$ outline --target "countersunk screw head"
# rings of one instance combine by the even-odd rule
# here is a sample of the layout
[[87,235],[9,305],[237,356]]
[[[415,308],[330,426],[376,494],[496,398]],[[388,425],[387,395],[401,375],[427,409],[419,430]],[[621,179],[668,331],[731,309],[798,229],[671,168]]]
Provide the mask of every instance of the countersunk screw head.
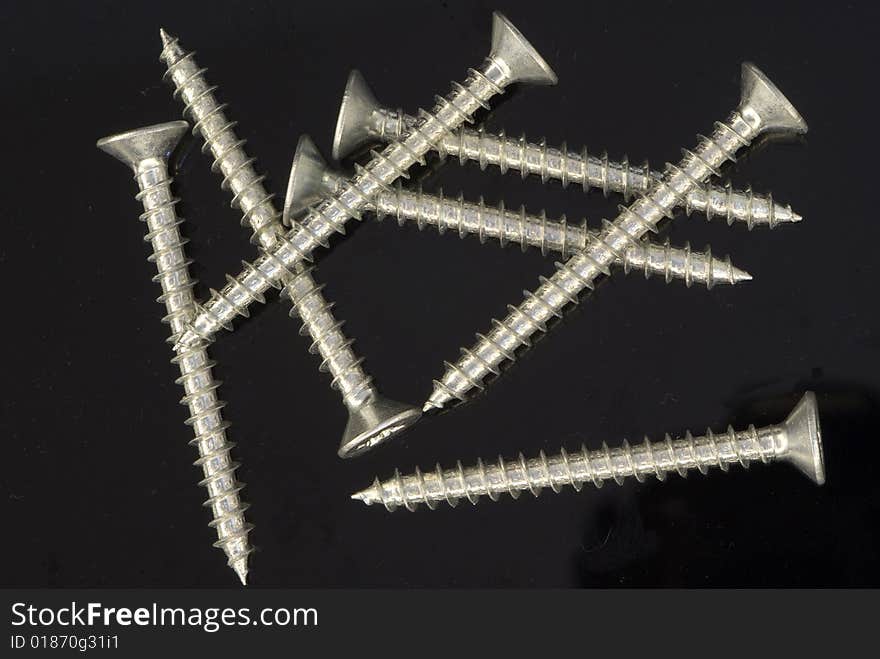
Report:
[[188,129],[188,124],[184,121],[173,121],[125,132],[100,139],[95,143],[98,148],[130,166],[136,174],[138,164],[150,158],[160,158],[167,161]]
[[381,109],[380,105],[362,74],[357,70],[352,70],[349,76],[344,90],[337,121],[332,148],[332,157],[336,160],[340,160],[346,156],[358,150],[363,146],[374,141],[374,137],[369,129],[371,115]]
[[402,506],[413,512],[423,502],[433,511],[442,500],[454,507],[463,498],[476,505],[484,495],[497,502],[501,493],[508,493],[514,500],[525,490],[537,497],[545,487],[558,494],[566,484],[578,491],[588,482],[599,488],[610,479],[621,485],[626,478],[633,477],[640,482],[652,475],[663,481],[668,473],[678,473],[683,477],[693,469],[707,475],[715,466],[726,472],[731,465],[739,464],[746,468],[753,462],[785,461],[792,464],[820,486],[824,483],[823,459],[815,394],[807,392],[783,424],[736,431],[730,426],[725,433],[714,433],[710,430],[698,438],[686,431],[683,438],[674,440],[667,434],[662,441],[651,442],[647,437],[641,445],[631,445],[626,441],[613,449],[604,444],[597,450],[588,450],[583,444],[578,451],[569,453],[565,449],[549,457],[542,450],[536,458],[526,459],[521,452],[513,461],[500,456],[496,462],[478,462],[465,468],[459,460],[456,467],[444,470],[438,463],[435,469],[423,472],[417,468],[412,474],[402,475],[398,469],[392,478],[384,481],[375,480],[372,486],[354,494],[352,498],[368,504],[381,503],[390,511]]
[[783,423],[788,443],[787,461],[818,485],[825,484],[825,474],[821,434],[816,396],[813,392],[807,392],[802,398]]
[[493,14],[493,22],[491,48],[489,58],[503,64],[508,70],[510,83],[523,83],[539,85],[554,85],[558,83],[558,78],[551,68],[519,31],[504,15],[496,10]]
[[793,135],[804,134],[809,130],[806,122],[786,97],[756,65],[745,61],[742,65],[741,84],[741,99],[739,111],[748,122],[753,123],[760,133],[787,133]]
[[[149,260],[155,263],[158,273],[154,279],[162,288],[163,294],[156,300],[164,303],[167,313],[163,319],[172,329],[171,343],[184,330],[196,307],[192,292],[195,280],[190,276],[183,238],[178,228],[182,221],[174,212],[176,201],[171,192],[171,178],[168,172],[168,160],[188,126],[186,122],[177,121],[138,129],[97,140],[97,146],[133,169],[140,192],[135,197],[142,202],[144,213],[139,217],[148,227],[147,240],[152,244],[153,252]],[[203,346],[196,345],[177,354],[172,361],[180,370],[181,376],[176,382],[184,387],[185,395],[181,401],[191,413],[186,423],[194,429],[195,437],[190,443],[198,448],[200,457],[194,464],[202,469],[205,478],[199,483],[210,492],[205,506],[212,510],[212,527],[216,529],[219,540],[213,544],[226,552],[228,563],[245,586],[247,581],[248,557],[253,552],[247,537],[253,527],[243,518],[246,507],[238,495],[243,486],[235,478],[236,464],[230,456],[231,443],[226,438],[227,423],[221,413],[225,403],[217,398],[219,382],[214,379],[212,369],[214,365]]]
[[[410,405],[385,398],[376,393],[359,405],[349,407],[349,418],[338,451],[339,458],[356,457],[377,446],[418,421],[422,411]],[[299,140],[290,173],[283,214],[284,221],[292,220],[303,210],[322,201],[329,193],[324,178],[332,174],[317,147],[308,135],[302,135]]]
[[284,224],[288,225],[308,208],[319,203],[329,194],[328,189],[324,184],[325,177],[328,172],[327,163],[311,138],[307,135],[302,135],[298,141],[289,176],[282,217]]
[[[461,127],[451,136],[446,137],[436,146],[439,154],[456,158],[463,164],[467,161],[477,162],[481,168],[491,165],[500,169],[502,173],[519,172],[521,176],[536,175],[545,183],[550,180],[557,180],[565,187],[572,183],[581,186],[586,193],[591,189],[600,189],[606,197],[610,191],[621,192],[626,200],[648,191],[654,180],[663,177],[660,171],[652,170],[647,160],[641,166],[632,166],[626,154],[619,162],[609,159],[607,152],[591,156],[585,147],[571,152],[564,142],[558,147],[548,146],[546,139],[528,141],[525,136],[510,138],[503,130],[497,134]],[[386,143],[397,139],[418,120],[398,110],[378,105],[374,94],[360,72],[352,71],[344,94],[351,99],[342,103],[334,137],[334,159],[340,160],[362,149],[372,142]],[[786,205],[774,201],[772,195],[755,194],[749,186],[746,190],[735,190],[730,183],[723,186],[709,185],[692,190],[681,204],[688,216],[693,212],[705,213],[707,219],[717,217],[726,219],[727,223],[742,222],[751,230],[754,226],[763,225],[772,229],[779,224],[798,222],[803,218]]]
[[421,410],[409,405],[384,398],[378,395],[370,398],[360,406],[349,410],[349,418],[338,451],[338,456],[345,459],[358,456],[380,444],[418,421],[422,415]]

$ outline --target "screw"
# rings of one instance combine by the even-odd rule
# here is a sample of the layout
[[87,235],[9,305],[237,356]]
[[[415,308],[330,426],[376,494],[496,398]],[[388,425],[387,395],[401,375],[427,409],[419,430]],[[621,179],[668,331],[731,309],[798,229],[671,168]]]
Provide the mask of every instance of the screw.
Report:
[[736,432],[729,426],[726,433],[717,435],[708,430],[705,436],[694,438],[688,431],[683,439],[672,440],[668,434],[662,442],[650,442],[647,436],[641,445],[632,446],[626,441],[618,448],[611,449],[604,443],[602,449],[591,451],[582,445],[578,452],[569,454],[563,448],[558,455],[547,457],[542,450],[537,458],[526,459],[521,452],[516,460],[506,461],[500,456],[495,464],[484,464],[480,459],[475,466],[464,468],[459,460],[455,468],[443,470],[438,463],[434,471],[424,473],[417,469],[410,475],[402,476],[397,470],[393,477],[381,483],[377,478],[371,487],[354,494],[352,498],[368,504],[381,503],[391,512],[401,505],[414,512],[420,503],[433,510],[441,500],[454,507],[462,497],[475,505],[484,494],[495,502],[505,492],[515,499],[526,489],[537,497],[543,488],[549,487],[557,494],[565,484],[579,492],[586,482],[601,488],[607,479],[621,484],[626,477],[634,477],[641,483],[651,474],[663,482],[667,473],[677,472],[684,478],[688,470],[697,469],[705,475],[712,466],[727,472],[730,465],[738,463],[747,469],[751,461],[787,461],[820,486],[825,480],[821,435],[815,394],[807,392],[783,424]]
[[446,98],[438,98],[432,114],[421,110],[421,120],[381,153],[374,152],[371,161],[364,167],[358,166],[356,173],[337,194],[311,209],[298,230],[293,229],[280,239],[280,245],[249,264],[219,292],[214,292],[178,341],[180,347],[201,339],[210,339],[221,328],[231,329],[235,315],[246,315],[251,302],[263,301],[262,294],[301,261],[308,260],[319,246],[327,246],[328,239],[335,233],[344,233],[344,225],[350,219],[359,219],[367,203],[380,191],[402,176],[417,162],[424,162],[424,155],[446,134],[472,118],[473,112],[487,105],[487,101],[514,82],[545,84],[555,84],[556,76],[534,49],[507,19],[496,11],[493,15],[492,49],[488,57],[478,70],[471,69],[464,84],[453,83],[453,90]]
[[654,231],[664,217],[672,218],[675,205],[700,183],[708,179],[727,160],[733,160],[735,152],[748,145],[761,133],[805,133],[807,125],[788,100],[753,64],[742,65],[742,98],[739,106],[724,123],[717,122],[711,137],[702,137],[694,152],[683,150],[684,158],[676,165],[668,164],[661,180],[656,182],[651,191],[627,207],[620,206],[621,213],[613,223],[605,222],[600,234],[581,252],[562,264],[557,262],[557,272],[550,278],[541,278],[542,285],[534,292],[526,292],[524,302],[518,307],[509,306],[509,315],[502,321],[494,321],[494,329],[486,335],[477,334],[478,342],[472,349],[462,349],[463,357],[455,364],[448,364],[442,381],[435,381],[433,391],[424,407],[425,411],[441,408],[453,400],[464,401],[473,389],[483,389],[486,377],[499,372],[499,366],[506,360],[514,361],[516,349],[529,346],[532,335],[546,330],[547,322],[562,315],[566,306],[578,303],[578,294],[586,288],[591,288],[599,274],[608,274],[610,264],[649,231]]
[[[293,304],[291,315],[298,314],[303,322],[302,333],[308,333],[313,341],[310,350],[322,357],[321,368],[331,374],[333,388],[338,389],[349,412],[349,417],[338,452],[341,458],[352,457],[380,444],[415,423],[421,417],[421,409],[382,397],[362,365],[363,360],[352,350],[352,342],[342,331],[342,323],[333,316],[331,304],[322,295],[323,286],[313,281],[313,268],[298,269],[295,275],[281,277],[285,292]],[[160,58],[167,66],[166,76],[175,85],[175,93],[185,104],[184,114],[193,117],[195,124],[194,133],[200,133],[204,139],[203,152],[210,150],[214,158],[212,169],[221,172],[224,177],[221,187],[233,193],[233,205],[243,212],[243,223],[253,230],[252,240],[266,250],[274,249],[284,232],[275,206],[253,164],[255,160],[249,157],[234,130],[236,123],[228,120],[224,104],[220,104],[213,93],[217,88],[209,85],[192,52],[188,53],[179,45],[177,38],[160,29],[163,47]]]
[[[158,273],[153,279],[162,286],[163,293],[158,301],[165,303],[167,314],[162,320],[171,326],[171,343],[184,330],[194,311],[193,287],[196,282],[190,276],[184,246],[186,242],[177,228],[184,221],[176,216],[174,206],[178,201],[172,196],[168,160],[188,127],[185,121],[177,121],[143,128],[97,140],[97,147],[133,168],[140,192],[135,197],[142,202],[145,211],[139,218],[147,224],[146,240],[151,241],[153,253],[149,260],[155,262]],[[210,360],[204,347],[195,345],[177,353],[172,362],[178,365],[182,376],[175,381],[183,386],[185,393],[181,403],[187,406],[191,416],[186,422],[194,428],[195,437],[190,443],[197,447],[200,457],[194,464],[201,467],[205,477],[200,484],[207,488],[210,496],[205,505],[212,509],[213,519],[210,525],[216,529],[218,540],[214,545],[223,549],[242,584],[246,584],[250,546],[247,534],[254,528],[243,519],[247,505],[241,502],[238,493],[244,486],[235,479],[236,463],[229,457],[233,444],[226,440],[227,423],[220,412],[226,404],[218,399],[216,391],[220,383],[214,379],[211,370],[215,362]]]
[[[392,191],[380,192],[369,206],[381,219],[387,215],[394,216],[402,227],[406,220],[413,221],[421,231],[427,225],[436,226],[442,234],[447,230],[457,231],[460,238],[475,234],[483,243],[488,238],[498,238],[503,247],[507,242],[519,243],[524,252],[528,246],[539,247],[544,255],[549,251],[561,252],[565,259],[583,249],[596,232],[588,230],[585,222],[580,225],[568,225],[564,218],[557,222],[546,219],[546,214],[528,215],[522,207],[517,211],[506,211],[503,202],[496,208],[487,208],[482,199],[477,203],[466,203],[462,198],[446,199],[441,192],[435,196],[418,191],[410,192],[397,185]],[[668,241],[662,246],[641,240],[637,246],[630,246],[616,264],[622,266],[625,272],[642,271],[647,279],[652,274],[662,275],[667,283],[674,279],[682,279],[688,287],[694,282],[703,283],[710,289],[716,282],[732,284],[752,279],[749,274],[733,266],[729,259],[716,259],[708,248],[704,254],[692,253],[688,244],[682,249],[671,247]],[[300,138],[291,169],[283,215],[286,221],[307,207],[334,193],[344,185],[345,178],[329,169],[313,141],[305,135]]]
[[[607,198],[609,191],[621,192],[628,201],[634,194],[647,193],[654,181],[662,176],[661,172],[651,170],[647,160],[642,166],[631,166],[625,155],[621,162],[610,161],[607,152],[598,157],[589,155],[585,147],[579,152],[570,152],[564,144],[557,148],[548,147],[545,140],[535,143],[527,142],[525,136],[515,139],[508,138],[503,131],[496,136],[479,129],[462,128],[444,137],[438,149],[441,155],[451,155],[459,158],[460,162],[476,161],[483,170],[488,165],[499,167],[503,173],[512,170],[520,171],[523,177],[538,175],[545,184],[549,179],[560,180],[564,188],[570,183],[581,185],[586,193],[591,188],[600,188]],[[400,111],[381,106],[360,72],[355,70],[349,76],[338,118],[332,153],[334,159],[340,160],[370,143],[396,140],[416,119]],[[723,217],[728,223],[743,222],[751,229],[756,225],[764,225],[774,228],[777,224],[797,222],[802,219],[790,206],[775,203],[771,195],[756,195],[749,189],[740,192],[728,186],[700,186],[688,193],[682,206],[688,216],[694,211],[706,214],[708,219]]]

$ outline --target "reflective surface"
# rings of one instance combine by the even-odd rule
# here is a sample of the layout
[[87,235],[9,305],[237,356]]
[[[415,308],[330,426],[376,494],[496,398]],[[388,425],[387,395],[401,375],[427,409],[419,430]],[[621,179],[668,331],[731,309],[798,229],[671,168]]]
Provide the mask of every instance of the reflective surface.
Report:
[[[640,165],[631,165],[626,155],[619,161],[611,160],[606,152],[599,156],[591,154],[586,147],[571,151],[564,143],[559,147],[548,146],[545,139],[537,143],[524,137],[509,138],[503,129],[494,134],[481,129],[461,128],[442,140],[437,151],[442,155],[457,158],[461,164],[471,161],[479,163],[481,170],[490,165],[504,173],[517,171],[522,177],[537,176],[544,182],[557,180],[565,187],[572,183],[587,192],[591,189],[599,189],[607,196],[611,191],[620,192],[628,201],[636,194],[646,193],[662,173],[652,169],[647,161]],[[382,107],[376,100],[360,72],[355,70],[350,75],[340,108],[333,145],[333,156],[338,159],[353,155],[374,142],[384,143],[398,138],[417,119],[400,111]],[[798,222],[801,218],[790,206],[774,202],[771,194],[756,194],[750,188],[744,191],[734,189],[730,186],[702,185],[687,193],[681,205],[688,216],[694,211],[711,219],[719,215],[729,223],[745,222],[748,227],[767,225],[772,228],[779,223]]]
[[[497,207],[489,207],[482,201],[466,202],[462,195],[448,199],[441,190],[437,195],[426,194],[421,188],[411,191],[398,184],[388,191],[380,192],[368,207],[379,220],[391,216],[401,226],[412,221],[420,230],[427,226],[434,226],[442,234],[449,230],[463,238],[469,235],[476,237],[483,243],[488,239],[497,240],[502,247],[510,243],[519,244],[523,252],[529,247],[539,248],[544,255],[553,252],[566,258],[583,249],[597,233],[588,229],[586,220],[579,224],[569,225],[564,217],[557,220],[548,219],[545,211],[530,215],[523,206],[517,211],[507,211],[502,200]],[[729,258],[719,259],[708,250],[704,253],[693,253],[688,245],[682,248],[672,247],[667,240],[663,246],[646,240],[628,248],[614,263],[626,273],[641,272],[645,278],[660,276],[668,283],[677,279],[689,287],[697,282],[711,289],[716,283],[733,285],[751,279],[751,275],[733,266]],[[289,177],[284,213],[285,217],[294,216],[296,209],[309,206],[343,186],[345,177],[329,169],[309,136],[303,136],[299,141]]]
[[[194,315],[196,308],[193,289],[196,283],[189,274],[190,260],[186,257],[185,242],[178,227],[183,223],[174,210],[179,199],[174,198],[168,160],[188,128],[187,122],[178,121],[142,128],[98,140],[97,147],[132,168],[139,191],[136,196],[145,210],[140,216],[147,229],[146,238],[153,250],[148,260],[154,263],[157,273],[152,279],[161,285],[162,295],[156,300],[163,303],[167,313],[162,319],[172,330],[168,342],[172,345]],[[189,443],[197,448],[199,457],[195,465],[201,468],[204,479],[198,483],[208,489],[209,499],[203,504],[212,511],[211,528],[215,528],[218,538],[214,545],[224,550],[228,563],[244,586],[247,582],[248,558],[253,551],[247,537],[253,527],[243,517],[248,504],[242,504],[239,492],[244,486],[234,475],[239,465],[230,457],[232,446],[225,435],[229,425],[221,415],[225,403],[216,396],[220,384],[213,376],[213,363],[203,346],[193,346],[173,356],[172,362],[180,368],[180,377],[174,381],[184,389],[185,394],[181,401],[188,409],[187,425],[192,426],[195,436]]]
[[580,450],[569,453],[563,447],[557,455],[547,456],[542,450],[537,458],[526,459],[521,452],[516,459],[506,460],[501,456],[493,463],[478,462],[466,469],[459,460],[456,468],[444,470],[438,463],[433,471],[423,472],[417,468],[412,475],[402,475],[398,469],[392,478],[381,482],[377,477],[372,486],[353,494],[352,498],[368,505],[382,504],[390,513],[400,506],[414,512],[421,503],[434,510],[441,501],[455,508],[462,498],[476,505],[483,495],[496,502],[504,492],[516,500],[525,490],[537,498],[546,487],[558,494],[567,485],[579,492],[586,483],[601,489],[607,480],[621,485],[627,477],[642,482],[650,475],[664,482],[668,474],[677,473],[684,478],[691,469],[707,475],[713,467],[725,472],[734,464],[748,469],[750,463],[784,461],[793,465],[818,485],[824,484],[825,479],[818,409],[814,393],[808,391],[785,422],[779,425],[735,431],[730,425],[725,433],[708,432],[695,438],[688,430],[682,439],[674,439],[667,433],[662,441],[652,441],[647,437],[638,446],[625,442],[612,448],[603,443],[602,449],[591,451],[582,443]]
[[[193,53],[187,53],[163,28],[160,32],[163,45],[161,60],[169,67],[165,77],[174,85],[174,95],[184,103],[184,115],[194,122],[194,129],[204,140],[203,151],[210,151],[214,158],[212,170],[223,175],[221,188],[232,193],[232,206],[242,211],[242,222],[254,232],[250,240],[264,249],[274,249],[284,232],[273,199],[264,186],[263,179],[255,170],[254,161],[244,150],[244,143],[235,133],[235,123],[226,118],[225,107],[217,99],[205,76],[206,71],[197,65]],[[334,317],[331,304],[322,293],[323,286],[317,283],[312,275],[314,268],[306,266],[282,278],[283,290],[302,322],[302,332],[313,338],[309,351],[320,355],[320,369],[331,374],[331,387],[339,391],[347,408],[362,421],[366,417],[358,411],[383,399],[352,347],[353,341],[342,332],[343,323]],[[346,430],[341,442],[344,447],[354,446],[367,450],[392,437],[417,421],[420,416],[417,408],[394,402],[394,408],[407,408],[407,414],[394,414],[396,424],[381,416],[370,415],[375,422],[372,426],[361,424],[356,442]]]
[[674,218],[674,209],[688,194],[713,175],[719,175],[718,169],[729,162],[735,162],[737,153],[747,148],[760,136],[777,135],[790,137],[806,133],[806,125],[780,91],[750,62],[741,66],[741,102],[725,121],[717,121],[710,136],[701,136],[694,150],[682,149],[683,158],[677,165],[667,164],[663,175],[650,190],[627,207],[621,206],[620,213],[613,221],[603,220],[601,230],[583,251],[563,263],[556,263],[557,272],[551,277],[539,277],[540,287],[524,292],[525,300],[517,306],[508,306],[508,314],[501,319],[493,318],[486,334],[476,333],[477,341],[472,348],[460,349],[462,357],[453,364],[446,361],[442,379],[434,381],[434,389],[424,405],[424,411],[434,411],[466,401],[475,393],[485,389],[491,376],[497,375],[502,365],[518,358],[517,353],[529,350],[536,335],[547,331],[548,323],[577,305],[584,289],[593,290],[597,279],[610,273],[609,266],[630,246],[638,246],[640,238],[657,231],[662,220]]
[[[557,87],[521,87],[493,109],[485,128],[609,150],[660,166],[737,102],[738,62],[752,57],[780,81],[811,124],[804,143],[766,144],[722,172],[738,187],[772,192],[804,216],[803,222],[771,231],[697,219],[673,221],[657,239],[727,254],[756,279],[740,286],[696,290],[637,277],[612,276],[481,399],[416,426],[401,442],[351,461],[339,461],[335,448],[348,413],[322,379],[278,296],[211,348],[243,482],[258,551],[249,579],[254,586],[751,586],[880,584],[880,491],[874,468],[880,459],[880,308],[876,303],[880,225],[873,213],[877,144],[874,84],[876,10],[745,3],[719,21],[701,4],[541,4],[512,2],[503,7],[560,76]],[[15,538],[4,546],[3,584],[229,586],[232,575],[212,541],[185,417],[161,313],[130,171],[93,147],[100,136],[181,116],[162,78],[157,28],[189,37],[238,123],[237,132],[271,177],[266,188],[283,194],[296,140],[307,131],[329,155],[341,94],[352,67],[362,70],[379,98],[413,112],[486,54],[487,11],[456,3],[425,3],[414,26],[411,3],[350,5],[255,3],[201,7],[158,1],[148,6],[57,6],[48,22],[41,6],[20,4],[1,23],[6,61],[7,181],[0,269],[8,280],[0,424],[5,447],[0,472],[0,508]],[[318,261],[321,282],[385,394],[396,400],[424,400],[441,361],[553,266],[537,249],[523,252],[370,220]],[[660,431],[772,425],[787,415],[804,389],[817,391],[828,474],[823,488],[782,465],[658,482],[654,479],[514,502],[391,514],[350,500],[347,496],[399,466],[473,464],[480,456],[553,453],[561,446],[597,448]],[[175,186],[200,300],[254,251],[196,138],[188,138],[178,158]],[[622,197],[506,174],[451,160],[436,172],[414,169],[411,183],[548,211],[550,217],[613,217]],[[419,53],[433,47],[442,50],[428,71]],[[635,82],[663,103],[634,99]],[[299,416],[297,432],[284,434],[292,412]],[[626,363],[612,368],[610,354],[623,351]]]

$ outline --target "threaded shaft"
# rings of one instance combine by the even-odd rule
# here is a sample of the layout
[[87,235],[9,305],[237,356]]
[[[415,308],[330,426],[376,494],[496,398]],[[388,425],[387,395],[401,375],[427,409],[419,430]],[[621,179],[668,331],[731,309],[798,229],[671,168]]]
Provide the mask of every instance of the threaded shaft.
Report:
[[285,281],[285,291],[295,306],[297,312],[303,321],[303,333],[309,333],[313,342],[309,350],[320,355],[322,359],[320,370],[330,373],[332,377],[331,386],[339,390],[346,404],[352,408],[357,408],[365,401],[376,396],[377,392],[372,384],[371,379],[361,368],[362,359],[356,356],[351,347],[353,340],[347,338],[341,329],[344,322],[336,320],[331,311],[332,305],[325,300],[322,294],[323,285],[317,285],[310,275],[311,267],[290,278]]
[[[527,141],[525,134],[517,139],[510,138],[502,131],[495,136],[482,129],[461,128],[440,142],[438,149],[441,155],[457,157],[462,164],[468,161],[477,162],[482,170],[490,165],[499,168],[503,174],[510,170],[519,171],[524,179],[530,175],[541,177],[542,182],[557,180],[565,187],[570,184],[581,185],[584,190],[601,189],[606,198],[611,191],[622,193],[627,200],[638,194],[645,194],[663,173],[651,169],[647,161],[634,167],[625,155],[621,161],[612,161],[604,151],[600,156],[590,156],[585,146],[578,152],[570,151],[564,143],[558,147],[549,147],[544,139],[536,143]],[[790,206],[776,203],[771,195],[757,195],[748,187],[744,192],[728,186],[699,186],[687,193],[681,206],[689,216],[694,212],[702,213],[710,220],[715,217],[724,218],[729,225],[735,222],[744,223],[750,230],[755,226],[767,226],[772,229],[779,224],[800,221],[801,217]],[[393,140],[416,119],[393,110],[382,109],[372,113],[370,131],[379,141]]]
[[147,259],[156,265],[157,273],[152,280],[161,285],[162,293],[156,301],[164,304],[167,312],[162,321],[170,326],[171,333],[167,341],[173,344],[180,333],[185,330],[187,322],[191,319],[194,300],[193,289],[197,281],[189,276],[189,265],[193,262],[186,257],[184,249],[187,240],[183,238],[177,228],[184,220],[177,218],[174,207],[178,202],[170,193],[170,177],[163,173],[165,166],[158,160],[153,163],[144,163],[136,177],[140,189],[135,198],[144,205],[145,211],[138,218],[147,224],[147,233],[144,240],[151,243],[153,252]]
[[619,447],[611,449],[604,443],[601,449],[590,451],[583,445],[576,453],[569,453],[562,449],[559,454],[547,458],[542,450],[537,458],[526,459],[521,452],[515,460],[505,461],[500,455],[495,463],[486,464],[479,460],[476,465],[465,468],[459,460],[455,468],[443,470],[438,463],[434,471],[422,472],[417,468],[413,474],[404,476],[395,470],[395,476],[385,481],[375,480],[371,487],[352,496],[369,504],[380,503],[390,511],[402,506],[413,512],[422,503],[433,511],[442,500],[454,507],[463,497],[475,505],[481,496],[487,496],[494,502],[505,492],[515,499],[525,490],[537,497],[545,487],[557,493],[568,484],[579,492],[586,482],[600,488],[609,479],[621,484],[625,478],[633,477],[642,483],[650,474],[663,481],[668,473],[676,472],[684,477],[689,470],[697,469],[705,475],[712,466],[727,471],[730,465],[738,463],[747,468],[751,461],[771,462],[785,456],[787,445],[783,428],[775,425],[756,430],[752,425],[746,431],[736,432],[730,426],[725,434],[715,435],[709,430],[706,435],[694,438],[688,431],[683,439],[672,440],[668,433],[662,442],[650,442],[647,437],[641,445],[632,446],[626,441]]
[[[209,84],[204,75],[206,70],[198,66],[192,53],[187,53],[176,39],[162,30],[163,50],[160,58],[168,67],[166,75],[175,86],[175,93],[185,104],[184,114],[192,117],[195,122],[194,132],[201,133],[204,140],[203,152],[209,149],[215,159],[212,168],[224,176],[221,186],[233,194],[232,206],[240,209],[243,214],[242,223],[253,229],[252,241],[268,251],[275,248],[284,232],[279,219],[280,215],[263,183],[264,177],[257,174],[254,168],[255,159],[248,156],[244,148],[245,140],[239,139],[234,130],[236,122],[228,120],[224,111],[226,105],[218,102],[213,92],[218,88]],[[351,340],[342,332],[342,324],[332,314],[332,305],[323,297],[322,288],[313,279],[313,270],[296,269],[294,276],[283,275],[284,290],[294,305],[290,315],[298,314],[303,324],[301,333],[310,335],[313,341],[310,351],[322,356],[321,369],[331,372],[332,386],[339,390],[347,407],[357,407],[377,393],[362,365],[363,360],[354,353]]]
[[292,269],[304,260],[308,260],[319,246],[326,246],[329,238],[335,233],[344,234],[344,225],[350,219],[361,219],[362,212],[373,197],[400,177],[406,177],[408,169],[418,162],[423,162],[423,156],[446,134],[468,121],[476,110],[487,105],[488,100],[502,91],[509,82],[508,66],[489,57],[479,70],[471,69],[464,84],[453,83],[453,90],[445,97],[439,97],[432,113],[422,111],[420,120],[406,132],[400,141],[390,144],[382,153],[374,152],[371,161],[364,167],[358,167],[356,175],[336,194],[309,211],[299,228],[295,228],[279,239],[279,244],[248,266],[221,291],[215,292],[179,341],[184,344],[202,339],[210,340],[221,327],[229,328],[236,315],[246,315],[248,307],[255,301],[262,301],[262,293],[279,281],[286,274],[293,274]]
[[[194,345],[178,353],[172,361],[179,366],[181,377],[175,381],[184,388],[185,394],[181,402],[189,411],[188,425],[192,425],[195,438],[189,442],[197,448],[200,456],[195,465],[201,467],[204,477],[200,484],[207,488],[209,495],[206,505],[212,509],[212,525],[219,537],[215,545],[226,553],[230,567],[235,570],[242,582],[246,582],[248,556],[252,551],[247,537],[253,527],[243,517],[247,506],[240,501],[239,492],[244,486],[235,479],[236,463],[231,459],[230,450],[234,445],[225,438],[228,425],[220,413],[225,403],[218,399],[216,391],[220,383],[213,378],[212,370],[213,364],[203,346]],[[150,258],[156,265],[158,273],[154,280],[161,284],[164,294],[158,299],[165,303],[167,314],[164,320],[171,325],[172,343],[194,312],[192,289],[195,282],[189,276],[187,259],[183,247],[185,243],[178,228],[182,221],[176,215],[174,207],[177,201],[171,194],[171,180],[164,162],[154,159],[141,163],[135,177],[140,190],[137,196],[146,211],[140,216],[148,226],[147,238],[152,244],[153,254]]]
[[[401,226],[408,221],[414,222],[421,231],[427,226],[435,226],[441,234],[449,230],[456,232],[462,238],[468,235],[477,236],[483,243],[489,238],[498,239],[502,246],[511,243],[520,245],[523,251],[530,247],[538,247],[545,256],[549,252],[559,252],[565,259],[583,250],[590,240],[596,239],[597,232],[588,229],[585,221],[579,225],[568,224],[564,217],[559,221],[548,220],[543,210],[539,215],[527,214],[523,206],[517,211],[506,210],[502,201],[497,208],[487,207],[481,199],[476,203],[465,202],[461,195],[454,199],[444,197],[442,191],[435,195],[426,194],[420,189],[414,192],[408,191],[397,185],[392,191],[382,192],[376,197],[375,210],[379,217],[392,216]],[[674,279],[683,280],[688,287],[697,282],[711,288],[717,283],[733,284],[750,279],[750,275],[734,267],[729,258],[717,259],[708,248],[704,253],[693,253],[688,244],[683,248],[672,248],[667,240],[663,246],[643,240],[628,247],[621,258],[614,260],[615,265],[623,267],[625,273],[643,272],[645,276],[660,275],[668,283]]]
[[493,321],[494,327],[487,335],[477,334],[478,341],[472,349],[462,349],[462,357],[454,364],[447,363],[442,380],[435,382],[434,390],[425,405],[425,410],[442,407],[455,400],[465,401],[472,390],[485,388],[484,382],[491,374],[498,374],[501,363],[514,360],[518,349],[529,346],[533,335],[546,330],[548,322],[555,317],[562,317],[565,307],[578,303],[580,293],[586,288],[592,288],[597,277],[608,272],[615,258],[619,259],[649,231],[656,231],[656,225],[665,217],[670,217],[677,202],[683,200],[688,192],[711,175],[740,148],[748,146],[756,131],[738,112],[734,112],[726,123],[717,123],[711,138],[702,137],[694,152],[684,150],[684,157],[677,166],[668,164],[664,175],[649,194],[642,196],[628,208],[621,207],[621,213],[613,223],[605,221],[603,228],[584,250],[564,263],[557,263],[557,272],[550,278],[541,278],[542,285],[534,292],[526,292],[524,302],[517,307],[510,306],[506,319]]

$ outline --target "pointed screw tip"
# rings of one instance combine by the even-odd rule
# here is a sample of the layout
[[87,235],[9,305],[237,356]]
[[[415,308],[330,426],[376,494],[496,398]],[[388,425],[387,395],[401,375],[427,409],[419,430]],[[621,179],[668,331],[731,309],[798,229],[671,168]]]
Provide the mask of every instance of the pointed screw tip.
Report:
[[243,586],[247,586],[247,579],[248,573],[247,558],[237,560],[233,565],[233,568],[240,580]]
[[736,283],[744,282],[753,280],[753,276],[748,272],[734,267],[733,278]]
[[796,212],[792,212],[791,215],[791,222],[794,223],[800,222],[804,219],[801,215]]
[[429,401],[425,402],[422,409],[423,413],[429,413],[442,409],[442,405],[440,405],[434,402],[429,400]]
[[160,28],[160,36],[162,40],[164,46],[168,46],[174,39],[173,35],[170,35],[164,28]]

